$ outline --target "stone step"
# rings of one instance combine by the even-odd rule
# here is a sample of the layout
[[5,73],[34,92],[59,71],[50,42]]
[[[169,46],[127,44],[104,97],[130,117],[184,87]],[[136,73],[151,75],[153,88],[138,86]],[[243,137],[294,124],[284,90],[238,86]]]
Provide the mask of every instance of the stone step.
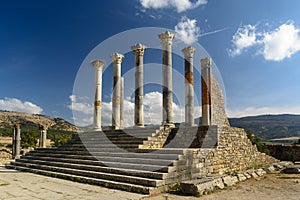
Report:
[[118,140],[135,139],[147,139],[147,138],[152,136],[152,134],[147,134],[131,135],[107,135],[101,134],[103,135],[81,135],[77,137],[74,137],[74,139],[78,139],[90,141],[88,140],[98,140],[109,139],[107,138],[114,140]]
[[142,144],[144,140],[143,138],[133,138],[129,137],[131,138],[114,138],[110,139],[106,138],[102,139],[92,139],[94,138],[86,139],[78,139],[69,141],[68,143],[76,143],[93,144],[98,144],[109,143],[128,144],[126,143]]
[[113,181],[119,182],[128,183],[146,186],[155,187],[161,186],[165,183],[164,182],[163,180],[152,179],[148,178],[139,177],[124,175],[108,173],[91,171],[78,169],[68,168],[62,167],[58,167],[47,165],[43,165],[27,163],[19,162],[14,162],[13,165],[43,170],[48,171],[57,172],[67,174],[77,175],[94,178]]
[[[171,166],[155,165],[150,164],[132,163],[126,163],[114,162],[94,160],[85,160],[66,158],[46,157],[47,156],[41,157],[29,156],[25,156],[24,159],[39,160],[53,162],[73,163],[77,164],[81,164],[99,166],[106,166],[115,168],[126,169],[142,170],[147,171],[166,172],[171,172],[175,170],[175,168]],[[23,157],[19,160],[20,162],[23,158]]]
[[[114,157],[118,157],[137,158],[158,159],[167,160],[177,160],[179,156],[176,154],[164,154],[146,153],[135,153],[123,152],[125,153],[119,152],[114,153],[110,152],[111,153],[105,152],[100,152],[89,155],[84,154],[84,155],[73,154],[67,153],[69,154],[62,153],[58,151],[50,153],[55,157],[64,157],[82,159],[91,159],[98,156]],[[37,151],[32,151],[26,154],[27,155],[33,155],[44,156],[45,154],[41,152]]]
[[[157,165],[168,166],[173,164],[173,160],[167,160],[155,159],[141,158],[137,158],[119,157],[114,157],[100,156],[97,156],[93,157],[89,157],[89,161],[90,159],[95,160],[97,160],[104,163],[107,162],[112,162],[129,163],[133,163],[140,164],[145,165],[143,164],[150,165]],[[33,159],[41,157],[42,156],[32,155],[25,155],[24,158],[29,158]],[[176,161],[176,166],[186,164],[182,161]],[[66,158],[65,156],[59,157],[56,155],[53,157],[58,158]],[[48,157],[52,157],[53,156],[47,155]],[[78,157],[77,159],[79,160]]]
[[90,145],[80,144],[68,143],[61,146],[65,148],[67,147],[82,148],[87,148],[85,147],[92,148],[99,148],[97,149],[106,148],[125,148],[123,149],[130,148],[137,148],[138,146],[138,144],[127,144],[129,143],[123,144],[115,144],[111,143],[105,144],[88,144]]
[[165,179],[169,177],[167,173],[156,172],[140,170],[128,169],[117,168],[101,166],[88,165],[84,164],[67,163],[61,162],[53,162],[55,161],[50,162],[41,160],[21,159],[20,159],[16,161],[16,162],[35,164],[52,166],[68,168],[74,169],[78,169],[91,171],[109,173],[124,175],[130,176],[134,176],[146,178],[156,179],[161,180]]
[[126,183],[122,183],[114,181],[100,179],[82,176],[78,175],[66,174],[62,173],[43,170],[28,168],[29,167],[24,167],[12,165],[8,165],[5,167],[19,170],[44,175],[59,178],[70,180],[78,182],[92,184],[102,186],[109,188],[117,189],[144,194],[155,194],[157,189],[153,187],[147,187],[139,185]]
[[[58,148],[36,148],[35,152],[41,152],[50,153],[59,151],[60,152],[67,154],[87,154],[104,153],[120,153],[118,152],[127,153],[133,153],[128,151],[117,148],[105,148],[107,149],[101,148],[89,148],[89,151],[83,148],[66,148],[60,147]],[[168,148],[165,148],[161,149],[133,149],[131,150],[135,152],[134,153],[143,153],[162,154],[175,154],[179,155],[183,154],[186,150],[187,149],[181,149],[175,148],[177,149]]]

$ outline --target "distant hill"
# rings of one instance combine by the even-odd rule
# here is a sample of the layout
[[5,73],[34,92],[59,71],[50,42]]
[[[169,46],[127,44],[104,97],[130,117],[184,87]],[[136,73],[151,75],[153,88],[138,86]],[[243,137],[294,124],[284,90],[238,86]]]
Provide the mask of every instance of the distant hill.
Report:
[[229,123],[230,121],[231,126],[237,127],[241,127],[254,133],[256,137],[260,137],[264,140],[274,139],[275,138],[296,137],[300,137],[300,115],[282,114],[284,115],[267,115],[253,116],[238,118],[229,118]]
[[37,130],[39,127],[39,125],[47,125],[49,130],[55,130],[73,132],[77,131],[76,126],[68,122],[61,118],[57,118],[45,116],[43,115],[31,114],[16,112],[4,111],[0,111],[0,129],[3,130],[12,129],[13,123],[17,123],[21,124],[21,129],[33,130]]
[[[255,136],[260,138],[266,141],[272,139],[278,138],[295,137],[300,137],[300,115],[281,114],[283,115],[267,115],[251,116],[239,118],[229,118],[229,123],[230,121],[231,126],[244,128],[245,130],[249,130],[255,134]],[[201,117],[194,120],[196,124],[201,124]]]

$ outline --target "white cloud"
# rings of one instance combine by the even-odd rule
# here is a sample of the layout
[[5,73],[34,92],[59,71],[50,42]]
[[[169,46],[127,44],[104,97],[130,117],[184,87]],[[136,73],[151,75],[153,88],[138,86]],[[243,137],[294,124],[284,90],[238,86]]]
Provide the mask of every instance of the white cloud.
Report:
[[41,107],[37,105],[27,101],[23,102],[21,100],[14,98],[3,98],[5,99],[0,99],[0,110],[15,111],[19,112],[23,112],[33,114],[41,114],[43,110]]
[[[86,114],[92,114],[93,112],[93,108],[91,104],[87,103],[86,102],[86,101],[85,98],[78,98],[76,95],[73,95],[69,96],[69,97],[71,101],[71,103],[72,104],[68,105],[68,108],[74,111],[78,111],[83,113]],[[78,101],[82,101],[82,102],[78,102]],[[84,100],[85,102],[83,102]]]
[[189,45],[195,42],[197,42],[198,38],[200,35],[200,28],[196,26],[197,20],[195,19],[190,19],[185,16],[183,17],[182,17],[180,22],[175,26],[175,30],[176,36],[182,40],[185,43]]
[[255,26],[249,25],[248,25],[238,28],[237,32],[234,34],[232,38],[233,47],[234,48],[229,50],[229,55],[233,56],[240,55],[243,51],[257,43],[256,39]]
[[295,27],[293,23],[288,23],[290,24],[283,24],[278,28],[274,31],[268,33],[268,32],[264,34],[264,38],[262,42],[264,43],[264,47],[262,53],[265,59],[267,60],[280,61],[286,58],[289,58],[294,54],[300,50],[300,38],[299,34],[300,30],[299,29]]
[[257,55],[263,55],[265,60],[276,61],[280,61],[286,59],[284,58],[289,58],[300,50],[300,34],[299,36],[300,29],[296,28],[292,22],[288,22],[281,25],[277,28],[275,30],[262,32],[263,31],[257,31],[257,27],[252,25],[247,25],[239,28],[234,35],[232,40],[233,48],[228,50],[229,55],[234,57],[241,54],[251,47],[257,46],[258,48],[256,51]]
[[229,117],[238,117],[253,116],[269,114],[299,114],[300,112],[300,106],[298,106],[293,107],[249,107],[241,109],[228,109],[227,112]]
[[146,9],[152,8],[155,9],[171,8],[175,8],[176,9],[178,13],[191,9],[197,8],[198,6],[207,4],[207,0],[197,0],[194,2],[193,2],[189,0],[140,0],[140,2],[143,8]]
[[[161,124],[162,120],[162,94],[159,92],[151,92],[144,95],[144,120],[145,124]],[[75,108],[74,117],[75,124],[79,126],[84,126],[91,125],[93,120],[93,109],[92,104],[88,103],[87,99],[83,102],[80,103],[77,101],[78,97],[71,95],[70,98],[72,102],[71,105],[68,106],[70,109]],[[134,125],[134,103],[130,101],[130,98],[125,98],[124,103],[124,126],[129,127]],[[112,102],[102,102],[102,126],[110,126],[112,118]],[[173,107],[174,119],[175,122],[184,122],[184,106],[173,103]],[[195,108],[195,118],[200,116],[201,111],[201,107],[197,106]]]

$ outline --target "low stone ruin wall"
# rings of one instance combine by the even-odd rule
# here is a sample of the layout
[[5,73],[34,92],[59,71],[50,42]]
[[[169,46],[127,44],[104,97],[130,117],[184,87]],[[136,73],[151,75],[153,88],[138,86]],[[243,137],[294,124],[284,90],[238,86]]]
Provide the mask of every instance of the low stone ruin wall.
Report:
[[222,174],[230,173],[239,171],[243,171],[252,168],[256,168],[268,165],[268,164],[272,164],[279,161],[274,158],[258,151],[255,145],[252,145],[251,141],[248,138],[245,130],[240,128],[230,127],[225,126],[219,131],[218,144],[214,151],[213,156],[208,156],[206,162],[211,162],[213,169],[213,173]]
[[300,161],[300,145],[295,146],[291,145],[269,145],[267,146],[269,150],[271,155],[276,158],[280,160],[289,161]]

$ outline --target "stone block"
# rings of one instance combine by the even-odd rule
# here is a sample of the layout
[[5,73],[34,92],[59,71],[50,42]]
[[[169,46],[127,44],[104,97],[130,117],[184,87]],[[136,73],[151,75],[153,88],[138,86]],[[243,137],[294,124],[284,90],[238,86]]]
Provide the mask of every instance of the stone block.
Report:
[[214,187],[217,189],[224,189],[225,186],[223,182],[222,178],[216,178],[218,179],[214,179]]
[[248,174],[250,173],[244,172],[243,171],[243,175],[248,179],[252,178],[250,177],[252,176]]
[[231,176],[229,175],[222,178],[223,181],[225,186],[232,186],[234,185],[238,182],[238,178],[235,176]]
[[283,166],[279,164],[275,164],[273,165],[275,169],[279,170],[283,168]]
[[292,165],[293,165],[293,163],[289,161],[282,161],[278,163],[280,164],[280,165],[284,167],[286,167]]
[[259,168],[261,169],[256,169],[255,172],[258,176],[262,176],[266,174],[266,173],[263,169]]
[[244,177],[246,176],[242,173],[239,173],[236,175],[239,181],[241,182],[247,179],[247,177]]
[[289,166],[281,172],[284,172],[282,173],[291,174],[300,174],[300,166]]
[[247,170],[247,172],[250,176],[251,174],[251,177],[256,178],[258,178],[258,176],[255,171],[254,169],[249,169],[251,170]]
[[268,173],[271,173],[275,171],[276,170],[272,164],[271,166],[269,166],[265,167],[265,171]]
[[210,178],[202,178],[204,179],[200,179],[189,181],[185,181],[180,183],[180,188],[183,193],[189,195],[201,195],[205,194],[214,190],[214,180]]

